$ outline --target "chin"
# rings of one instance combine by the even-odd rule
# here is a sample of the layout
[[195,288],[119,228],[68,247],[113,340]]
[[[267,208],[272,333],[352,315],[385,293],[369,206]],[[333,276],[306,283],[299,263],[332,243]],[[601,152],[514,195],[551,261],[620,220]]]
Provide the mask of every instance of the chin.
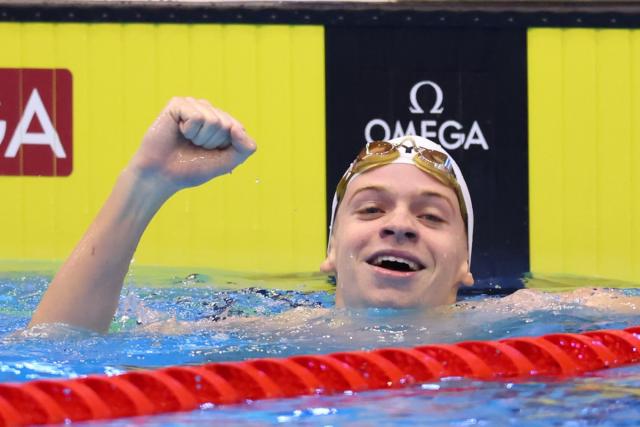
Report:
[[422,304],[416,304],[417,299],[411,295],[408,295],[402,292],[385,290],[381,292],[377,292],[368,296],[365,303],[366,307],[379,308],[408,309],[413,309],[420,308]]

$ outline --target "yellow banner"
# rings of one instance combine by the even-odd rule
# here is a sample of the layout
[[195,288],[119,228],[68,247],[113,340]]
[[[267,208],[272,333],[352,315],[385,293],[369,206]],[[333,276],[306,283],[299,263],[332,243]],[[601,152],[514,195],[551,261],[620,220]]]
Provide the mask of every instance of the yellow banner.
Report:
[[529,129],[531,271],[536,272],[566,273],[634,281],[640,281],[640,126],[640,30],[608,29],[530,29],[528,33]]
[[159,213],[144,236],[134,262],[148,265],[208,267],[230,270],[273,272],[309,271],[316,270],[324,254],[326,234],[325,187],[324,30],[319,26],[253,25],[205,25],[0,23],[0,68],[60,68],[70,70],[73,80],[73,171],[70,177],[0,177],[0,259],[39,260],[61,260],[67,256],[106,198],[116,178],[134,152],[147,127],[172,95],[206,98],[240,120],[256,140],[260,149],[247,164],[203,187],[178,194]]

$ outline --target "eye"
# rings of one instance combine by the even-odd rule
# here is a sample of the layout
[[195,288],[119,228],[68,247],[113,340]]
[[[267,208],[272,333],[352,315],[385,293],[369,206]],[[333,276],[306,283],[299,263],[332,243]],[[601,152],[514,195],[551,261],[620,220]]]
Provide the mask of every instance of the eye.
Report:
[[369,214],[373,214],[382,212],[383,211],[379,208],[375,206],[369,206],[360,210],[360,213]]
[[419,217],[427,222],[440,224],[445,222],[445,219],[438,215],[431,213],[427,213],[429,214],[424,214]]
[[361,208],[357,210],[357,213],[362,216],[367,217],[373,217],[378,216],[384,213],[383,209],[377,206],[373,205],[369,205]]

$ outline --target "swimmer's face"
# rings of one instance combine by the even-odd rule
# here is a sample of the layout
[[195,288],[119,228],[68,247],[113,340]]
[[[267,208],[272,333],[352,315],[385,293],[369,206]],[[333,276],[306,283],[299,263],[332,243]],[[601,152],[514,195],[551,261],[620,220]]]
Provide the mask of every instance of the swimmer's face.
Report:
[[409,308],[430,307],[454,303],[459,285],[473,285],[473,279],[468,267],[467,241],[464,224],[455,192],[415,166],[404,164],[391,164],[373,169],[358,176],[350,182],[337,212],[336,222],[328,255],[321,267],[323,271],[335,273],[337,279],[336,306]]

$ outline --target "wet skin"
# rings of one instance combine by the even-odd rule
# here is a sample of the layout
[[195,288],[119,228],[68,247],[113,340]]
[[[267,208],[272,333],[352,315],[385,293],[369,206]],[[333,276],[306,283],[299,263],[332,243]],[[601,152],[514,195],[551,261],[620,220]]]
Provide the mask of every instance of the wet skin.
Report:
[[473,284],[473,278],[469,270],[465,227],[454,191],[415,166],[404,164],[391,164],[372,169],[352,179],[338,210],[329,252],[321,267],[323,271],[335,273],[337,278],[336,305],[350,307],[378,307],[411,308],[432,307],[455,302],[458,286]]

